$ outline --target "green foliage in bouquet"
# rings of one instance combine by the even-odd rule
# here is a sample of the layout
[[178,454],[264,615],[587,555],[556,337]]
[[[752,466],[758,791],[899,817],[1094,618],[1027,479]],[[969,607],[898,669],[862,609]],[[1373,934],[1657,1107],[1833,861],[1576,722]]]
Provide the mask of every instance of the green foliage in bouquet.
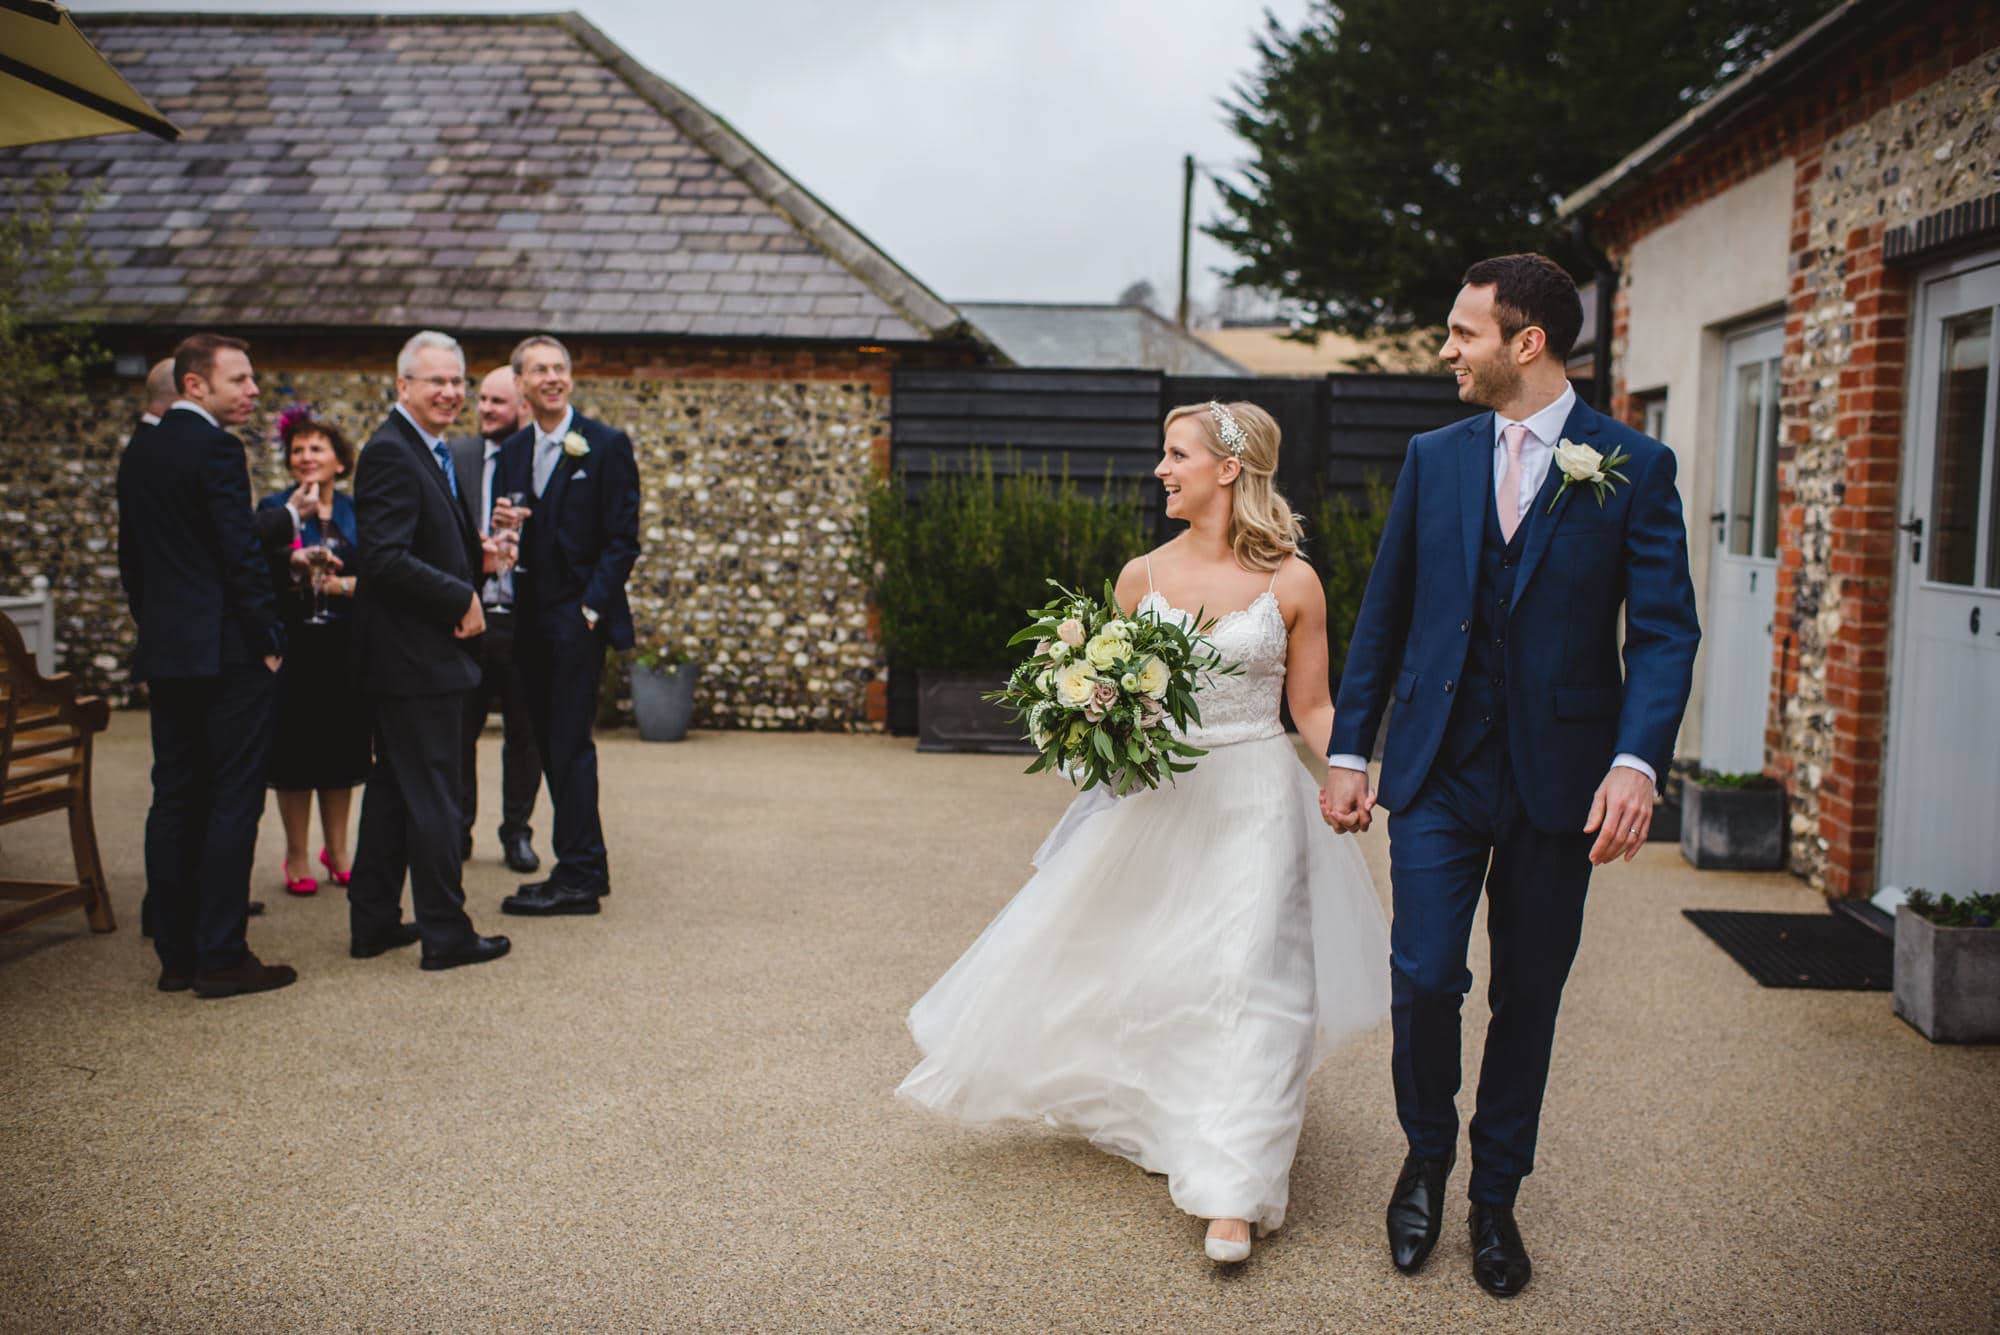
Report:
[[1321,579],[1325,589],[1331,678],[1337,685],[1344,667],[1344,656],[1357,620],[1368,579],[1377,554],[1392,499],[1391,488],[1378,476],[1370,475],[1363,500],[1358,503],[1342,493],[1320,502],[1309,514],[1305,553]]
[[1048,579],[1060,596],[1029,614],[1034,620],[1007,640],[1008,647],[1033,642],[1035,651],[1011,673],[1006,688],[985,695],[1014,712],[1039,754],[1026,773],[1057,769],[1085,790],[1105,783],[1122,796],[1137,784],[1148,788],[1193,768],[1195,759],[1207,753],[1175,735],[1201,719],[1196,700],[1204,676],[1236,674],[1241,665],[1225,663],[1206,637],[1216,622],[1197,613],[1192,626],[1151,611],[1126,615],[1118,605],[1113,584],[1106,580],[1102,600],[1090,599]]
[[1052,575],[1079,586],[1114,572],[1149,547],[1148,512],[1135,487],[1106,484],[1102,497],[1085,496],[1066,472],[1028,471],[996,470],[992,456],[980,450],[967,469],[935,475],[919,499],[910,496],[906,478],[898,475],[878,483],[870,492],[856,573],[867,580],[880,615],[882,641],[893,662],[930,669],[1003,672],[1013,664],[1005,646],[1024,609],[1046,597],[1045,579]]

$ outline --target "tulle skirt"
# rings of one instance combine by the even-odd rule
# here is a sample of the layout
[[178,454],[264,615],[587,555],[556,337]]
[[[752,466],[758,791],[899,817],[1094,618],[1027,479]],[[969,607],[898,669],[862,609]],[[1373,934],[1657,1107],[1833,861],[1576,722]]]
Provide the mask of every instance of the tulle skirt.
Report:
[[1355,841],[1334,835],[1319,818],[1315,786],[1285,736],[1215,748],[1176,784],[1114,800],[1095,791],[1080,795],[1037,855],[1037,872],[908,1016],[923,1059],[898,1088],[899,1097],[972,1123],[1011,1119],[1045,1122],[1167,1177],[1175,1205],[1201,1218],[1245,1218],[1268,1230],[1282,1225],[1309,1075],[1333,1046],[1380,1021],[1389,1003],[1387,925]]

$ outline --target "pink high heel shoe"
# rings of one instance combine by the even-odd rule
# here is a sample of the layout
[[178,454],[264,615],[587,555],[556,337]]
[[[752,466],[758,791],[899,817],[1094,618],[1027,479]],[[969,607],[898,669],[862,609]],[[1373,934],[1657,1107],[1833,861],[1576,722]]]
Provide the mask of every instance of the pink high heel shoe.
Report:
[[293,895],[304,896],[315,894],[319,887],[317,880],[309,876],[294,879],[290,876],[287,863],[281,862],[281,873],[286,891]]
[[322,848],[319,854],[319,861],[327,871],[331,879],[336,885],[345,886],[350,883],[352,874],[351,870],[344,872],[334,869],[331,863],[327,850]]

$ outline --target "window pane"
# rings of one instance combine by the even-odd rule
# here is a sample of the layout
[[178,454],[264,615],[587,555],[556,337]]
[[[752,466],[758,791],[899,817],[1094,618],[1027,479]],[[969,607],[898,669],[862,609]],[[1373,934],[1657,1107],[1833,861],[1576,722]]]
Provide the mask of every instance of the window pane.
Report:
[[1765,363],[1765,378],[1766,395],[1761,449],[1763,486],[1761,507],[1757,517],[1757,555],[1767,558],[1775,558],[1777,551],[1778,484],[1777,480],[1779,419],[1778,392],[1780,361],[1775,359]]
[[1992,332],[1991,310],[1965,314],[1944,322],[1943,361],[1932,498],[1927,532],[1930,580],[1964,586],[1974,584],[1978,534],[1979,492],[1989,389],[1988,366]]
[[1762,415],[1764,367],[1760,362],[1738,368],[1734,427],[1733,474],[1727,520],[1728,548],[1732,555],[1749,556],[1752,551],[1759,456],[1759,427]]

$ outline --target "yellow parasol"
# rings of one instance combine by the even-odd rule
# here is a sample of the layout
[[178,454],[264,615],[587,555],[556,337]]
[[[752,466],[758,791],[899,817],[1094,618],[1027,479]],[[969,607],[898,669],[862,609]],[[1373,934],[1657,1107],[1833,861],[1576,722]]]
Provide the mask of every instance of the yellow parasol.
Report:
[[75,25],[66,8],[49,0],[0,0],[0,148],[140,130],[172,142],[180,132],[125,80]]

